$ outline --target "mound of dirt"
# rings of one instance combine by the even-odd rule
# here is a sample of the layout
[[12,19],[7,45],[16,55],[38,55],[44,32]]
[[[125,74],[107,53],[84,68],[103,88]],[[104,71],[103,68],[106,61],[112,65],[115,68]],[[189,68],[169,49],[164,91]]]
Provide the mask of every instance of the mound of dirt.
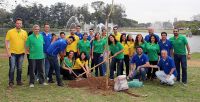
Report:
[[94,90],[105,90],[103,91],[113,90],[114,85],[114,81],[109,79],[108,82],[108,88],[106,88],[106,77],[90,77],[85,79],[79,80],[77,80],[69,81],[68,86],[74,88],[85,88],[83,87],[88,88]]

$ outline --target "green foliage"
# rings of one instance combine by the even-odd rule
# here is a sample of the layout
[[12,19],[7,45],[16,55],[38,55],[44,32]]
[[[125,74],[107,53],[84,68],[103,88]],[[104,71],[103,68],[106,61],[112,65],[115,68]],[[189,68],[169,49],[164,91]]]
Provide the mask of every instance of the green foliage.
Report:
[[200,21],[180,21],[175,23],[175,27],[180,28],[190,28],[193,35],[200,35],[200,29],[199,31],[200,27]]
[[[49,7],[48,6],[44,6],[41,4],[36,4],[36,3],[30,6],[26,5],[27,6],[18,5],[10,12],[5,11],[4,9],[0,9],[0,26],[9,28],[14,26],[13,21],[17,18],[22,18],[24,22],[23,23],[24,28],[31,28],[33,24],[38,24],[42,26],[47,22],[54,28],[65,28],[67,22],[70,18],[72,16],[76,16],[80,22],[81,16],[83,17],[82,19],[83,23],[89,23],[91,22],[96,24],[99,23],[105,23],[107,16],[110,11],[111,4],[106,4],[102,1],[94,1],[96,2],[92,2],[90,6],[96,11],[92,13],[87,9],[89,9],[88,4],[85,4],[81,6],[77,7],[65,3],[59,2]],[[138,26],[138,22],[134,20],[126,18],[125,8],[121,5],[116,4],[115,6],[114,4],[114,10],[112,13],[110,17],[110,21],[109,22],[116,24],[121,27],[136,27],[137,24]]]

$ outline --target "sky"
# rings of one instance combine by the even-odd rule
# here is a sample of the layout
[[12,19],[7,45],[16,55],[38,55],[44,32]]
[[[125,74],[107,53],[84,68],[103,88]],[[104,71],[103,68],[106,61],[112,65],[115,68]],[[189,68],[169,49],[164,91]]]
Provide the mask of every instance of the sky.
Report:
[[[120,4],[124,6],[126,10],[127,18],[133,19],[138,21],[139,23],[143,23],[161,21],[168,21],[173,22],[175,17],[179,19],[177,20],[191,20],[193,15],[195,15],[200,14],[200,0],[114,0],[114,4]],[[43,4],[48,6],[56,3],[57,2],[64,2],[68,4],[72,4],[76,6],[80,6],[84,4],[89,4],[89,7],[91,3],[91,2],[96,1],[98,0],[21,0],[23,1],[27,1],[39,3]],[[99,0],[110,4],[112,3],[112,0]],[[94,11],[91,7],[88,9],[92,12]],[[6,0],[12,2],[15,0]]]

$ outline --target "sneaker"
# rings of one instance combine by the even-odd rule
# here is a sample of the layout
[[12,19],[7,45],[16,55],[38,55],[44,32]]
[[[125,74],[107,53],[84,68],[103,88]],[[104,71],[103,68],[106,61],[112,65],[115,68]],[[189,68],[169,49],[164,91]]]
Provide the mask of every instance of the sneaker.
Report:
[[187,83],[183,83],[183,86],[187,87],[188,86]]
[[43,85],[45,86],[49,85],[48,84],[44,82]]
[[30,84],[30,86],[28,87],[33,88],[34,86],[34,84]]
[[47,76],[46,80],[48,81],[49,79]]
[[22,86],[23,84],[21,81],[16,83],[18,84],[16,85]]

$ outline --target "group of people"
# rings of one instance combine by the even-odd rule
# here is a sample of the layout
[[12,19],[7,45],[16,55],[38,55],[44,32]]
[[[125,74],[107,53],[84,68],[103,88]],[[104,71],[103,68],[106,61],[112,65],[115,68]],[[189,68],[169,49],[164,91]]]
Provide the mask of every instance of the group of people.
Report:
[[[127,79],[138,79],[144,81],[149,79],[153,79],[158,78],[161,83],[172,85],[174,84],[174,80],[180,81],[180,65],[182,68],[182,82],[187,85],[187,59],[186,57],[190,58],[190,49],[189,45],[185,36],[179,34],[179,29],[173,29],[174,37],[167,39],[167,32],[161,32],[161,38],[155,34],[153,28],[148,28],[148,34],[143,38],[142,34],[138,34],[134,40],[133,36],[130,34],[122,33],[118,32],[118,26],[113,27],[113,33],[108,35],[106,29],[102,29],[102,32],[94,32],[94,29],[89,29],[89,33],[81,33],[81,26],[78,25],[70,28],[70,34],[66,35],[64,32],[60,32],[59,38],[56,34],[50,33],[50,25],[46,23],[44,26],[44,31],[40,32],[40,25],[34,25],[31,32],[27,33],[26,31],[22,29],[22,19],[18,18],[15,22],[15,27],[7,32],[6,36],[5,43],[7,54],[9,58],[9,87],[13,87],[14,83],[14,77],[15,67],[17,70],[17,76],[16,80],[18,85],[23,85],[21,78],[22,72],[22,66],[25,54],[27,55],[28,63],[28,74],[30,78],[29,83],[30,87],[34,87],[35,79],[39,79],[39,84],[48,85],[45,81],[46,80],[50,83],[55,83],[52,76],[54,72],[55,73],[58,86],[63,86],[62,80],[74,80],[80,75],[85,78],[89,77],[92,71],[94,72],[96,77],[106,75],[106,64],[110,63],[109,70],[110,68],[109,75],[110,79],[113,80],[115,76],[115,71],[117,74],[117,76],[124,74],[124,69]],[[90,69],[94,67],[94,70]]]

